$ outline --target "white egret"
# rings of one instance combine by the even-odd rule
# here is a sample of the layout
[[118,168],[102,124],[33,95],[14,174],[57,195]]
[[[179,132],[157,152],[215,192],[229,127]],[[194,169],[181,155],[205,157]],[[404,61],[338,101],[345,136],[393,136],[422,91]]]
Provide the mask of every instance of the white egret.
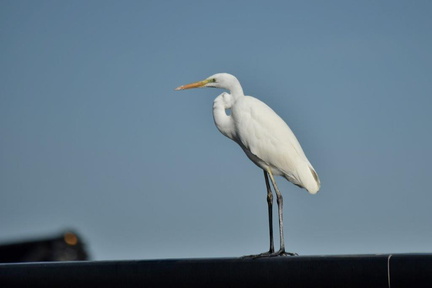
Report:
[[[224,92],[214,100],[213,109],[214,122],[221,133],[237,143],[243,150],[251,161],[263,170],[266,184],[269,220],[270,248],[268,252],[252,256],[254,257],[296,255],[285,251],[283,228],[283,199],[274,179],[275,175],[283,176],[289,181],[313,194],[317,193],[320,187],[320,181],[318,175],[305,155],[297,139],[289,127],[271,108],[261,101],[253,97],[244,95],[242,87],[235,76],[225,73],[218,73],[204,80],[181,86],[174,90],[180,90],[203,87],[210,87],[227,89],[230,93]],[[280,248],[276,253],[274,250],[272,216],[272,209],[273,197],[269,180],[271,181],[277,197],[280,241]]]

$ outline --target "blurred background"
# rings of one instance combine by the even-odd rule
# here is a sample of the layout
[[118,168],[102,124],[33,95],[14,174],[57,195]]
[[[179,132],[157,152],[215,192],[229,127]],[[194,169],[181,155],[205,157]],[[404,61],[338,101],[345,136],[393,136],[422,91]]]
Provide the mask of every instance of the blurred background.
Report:
[[428,1],[66,1],[4,1],[0,1],[0,244],[57,234],[69,228],[79,232],[91,258],[96,260],[210,257],[234,257],[267,251],[268,247],[267,207],[265,185],[262,173],[244,154],[238,146],[217,131],[212,119],[212,101],[223,90],[209,89],[174,91],[177,86],[203,79],[217,72],[228,72],[238,77],[245,92],[266,102],[289,124],[321,178],[322,190],[316,195],[311,195],[281,178],[277,179],[285,201],[286,250],[305,255],[378,253],[432,252],[431,206],[432,118],[432,3]]

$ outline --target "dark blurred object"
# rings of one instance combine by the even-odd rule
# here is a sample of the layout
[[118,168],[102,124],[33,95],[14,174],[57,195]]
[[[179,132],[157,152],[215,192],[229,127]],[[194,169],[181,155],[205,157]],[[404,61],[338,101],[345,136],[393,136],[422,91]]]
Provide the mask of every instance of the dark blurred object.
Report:
[[27,262],[56,261],[68,261],[87,260],[89,259],[88,254],[85,249],[85,246],[80,237],[74,231],[67,231],[59,235],[49,238],[11,243],[0,245],[0,263]]

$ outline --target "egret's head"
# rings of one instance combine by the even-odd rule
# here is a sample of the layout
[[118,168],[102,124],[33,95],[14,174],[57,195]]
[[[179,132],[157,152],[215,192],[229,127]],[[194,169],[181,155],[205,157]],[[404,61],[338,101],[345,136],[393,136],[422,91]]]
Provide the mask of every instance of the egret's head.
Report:
[[221,88],[225,89],[230,90],[237,85],[238,86],[240,85],[236,77],[230,74],[226,73],[218,73],[211,76],[204,80],[185,85],[176,88],[175,90],[181,90],[195,88],[210,87],[217,88]]

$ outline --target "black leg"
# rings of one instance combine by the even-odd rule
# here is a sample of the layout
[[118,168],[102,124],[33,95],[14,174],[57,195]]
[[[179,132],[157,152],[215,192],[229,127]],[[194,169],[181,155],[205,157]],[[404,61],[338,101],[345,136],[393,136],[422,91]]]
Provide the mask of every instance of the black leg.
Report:
[[270,184],[268,178],[268,173],[264,170],[263,169],[266,186],[267,192],[268,213],[269,219],[269,226],[270,246],[269,251],[260,254],[244,256],[246,258],[251,258],[268,257],[273,254],[274,254],[274,247],[273,226],[273,216],[272,212],[273,200],[273,196]]
[[276,184],[276,182],[271,172],[270,170],[267,174],[269,176],[276,194],[277,198],[278,209],[279,223],[280,244],[280,250],[276,252],[269,256],[285,256],[290,255],[288,256],[293,256],[297,255],[296,253],[286,252],[285,251],[284,237],[283,228],[283,198]]
[[266,184],[267,192],[268,213],[269,221],[269,229],[270,243],[269,254],[274,253],[274,247],[273,228],[273,216],[272,212],[273,200],[273,196],[271,188],[269,183],[268,176],[267,172],[264,169],[264,176]]
[[[270,250],[270,251],[255,255],[244,256],[244,258],[257,258],[264,257],[287,256],[295,256],[299,254],[284,251],[285,249],[284,241],[283,224],[283,199],[281,194],[276,184],[276,182],[271,172],[272,171],[264,171],[264,176],[266,184],[267,192],[267,198],[269,218]],[[271,188],[269,182],[269,176],[272,183],[277,196],[278,211],[279,221],[280,243],[280,250],[274,253],[274,240],[273,236],[272,213],[273,197]]]

